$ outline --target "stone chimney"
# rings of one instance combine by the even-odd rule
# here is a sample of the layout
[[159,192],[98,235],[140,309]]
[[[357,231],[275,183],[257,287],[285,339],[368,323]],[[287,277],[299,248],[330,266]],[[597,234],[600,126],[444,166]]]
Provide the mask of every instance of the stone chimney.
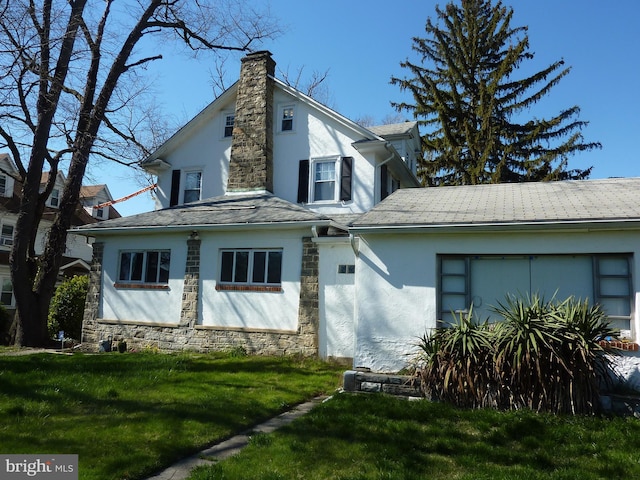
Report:
[[227,192],[273,191],[273,103],[275,63],[269,51],[260,51],[249,54],[242,59],[240,78],[238,84],[236,106],[231,149]]

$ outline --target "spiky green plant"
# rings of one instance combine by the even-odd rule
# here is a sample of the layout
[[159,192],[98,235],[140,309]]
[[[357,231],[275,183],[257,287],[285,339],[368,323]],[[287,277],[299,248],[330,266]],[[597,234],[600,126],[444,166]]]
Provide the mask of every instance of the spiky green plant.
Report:
[[468,314],[459,314],[449,328],[443,328],[422,337],[420,347],[423,355],[424,365],[420,373],[423,390],[426,396],[446,401],[465,407],[482,407],[492,403],[490,392],[494,382],[493,351],[490,328],[486,322],[478,324],[473,321],[472,309]]
[[442,328],[422,337],[420,344],[423,366],[420,372],[423,391],[427,396],[465,407],[494,407],[508,409],[528,409],[561,413],[592,413],[598,410],[600,387],[610,376],[609,360],[599,343],[600,339],[615,333],[610,327],[602,310],[599,306],[571,297],[561,302],[554,300],[548,301],[537,295],[529,297],[509,296],[493,310],[505,319],[495,324],[473,322],[471,316],[461,314],[449,328]]

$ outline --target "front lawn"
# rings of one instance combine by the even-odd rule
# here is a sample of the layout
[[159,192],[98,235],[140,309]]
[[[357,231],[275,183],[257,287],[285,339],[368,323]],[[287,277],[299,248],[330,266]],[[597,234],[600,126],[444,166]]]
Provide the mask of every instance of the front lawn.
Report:
[[332,480],[411,480],[425,479],[436,480],[555,479],[559,480],[624,479],[640,478],[640,420],[633,418],[610,418],[537,414],[530,411],[499,412],[492,410],[461,410],[448,405],[421,401],[412,402],[383,395],[364,395],[342,394],[315,408],[312,412],[272,434],[253,436],[248,447],[235,457],[194,471],[189,480],[274,480],[279,479]]
[[140,479],[223,438],[227,437],[321,393],[332,392],[340,385],[343,368],[320,362],[286,357],[241,357],[188,354],[172,355],[145,353],[111,353],[96,355],[64,355],[42,354],[22,356],[0,356],[0,452],[7,454],[79,454],[79,479],[84,480]]

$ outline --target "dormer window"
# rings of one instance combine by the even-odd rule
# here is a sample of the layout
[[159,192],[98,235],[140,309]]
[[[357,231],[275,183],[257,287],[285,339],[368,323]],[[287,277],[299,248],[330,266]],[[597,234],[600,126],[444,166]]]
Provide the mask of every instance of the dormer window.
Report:
[[99,219],[103,219],[104,217],[104,213],[105,209],[103,208],[95,208],[95,217]]
[[7,177],[4,175],[0,175],[0,196],[4,197],[8,196],[7,193]]
[[294,106],[286,106],[281,109],[281,131],[284,132],[289,131],[293,131],[294,113]]
[[235,122],[235,114],[228,114],[225,116],[224,133],[224,137],[227,138],[232,136],[234,124]]

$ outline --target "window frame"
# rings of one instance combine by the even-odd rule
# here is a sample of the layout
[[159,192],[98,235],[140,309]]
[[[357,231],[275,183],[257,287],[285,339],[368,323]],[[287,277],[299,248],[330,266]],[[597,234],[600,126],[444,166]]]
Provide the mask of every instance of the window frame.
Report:
[[[279,107],[278,112],[278,133],[288,133],[295,132],[296,126],[296,104],[286,104]],[[290,115],[287,114],[290,112]],[[285,125],[287,126],[285,129]]]
[[7,193],[9,181],[8,180],[8,176],[3,174],[0,174],[0,197],[8,197]]
[[53,208],[59,208],[60,198],[60,189],[57,188],[53,188],[49,197],[48,202],[49,206]]
[[[218,256],[219,264],[216,290],[266,291],[282,291],[283,248],[220,248]],[[242,256],[246,256],[246,263],[240,264],[238,259]],[[269,280],[272,274],[277,276],[277,280]],[[256,280],[256,276],[261,273],[262,280]],[[259,256],[264,256],[260,261]]]
[[[15,232],[15,225],[11,223],[3,222],[0,225],[0,246],[12,246],[13,244]],[[11,228],[11,236],[9,237],[4,233],[5,228]]]
[[[128,287],[132,288],[141,287],[167,287],[170,279],[171,259],[171,249],[129,249],[127,250],[120,250],[118,254],[118,266],[116,287]],[[127,262],[128,273],[123,276],[124,258],[125,254],[132,256]],[[151,269],[155,269],[155,276],[151,277],[152,272]],[[141,260],[137,263],[136,258],[137,256],[141,256]],[[155,268],[151,262],[155,262]],[[162,260],[164,256],[167,260]],[[167,268],[162,268],[164,264]],[[139,270],[139,274],[135,270]]]
[[[7,307],[14,308],[15,306],[15,295],[13,289],[11,278],[8,276],[0,276],[0,303]],[[10,303],[4,303],[2,300],[7,293],[11,295]],[[8,284],[11,288],[10,292],[6,291],[4,287]]]
[[[308,198],[312,200],[308,203],[317,204],[329,204],[338,203],[340,185],[339,180],[340,165],[341,157],[339,156],[332,156],[330,157],[326,157],[312,158],[310,161],[309,176],[309,194]],[[319,183],[329,183],[333,182],[333,194],[331,199],[316,199],[316,185]],[[325,164],[333,164],[333,180],[316,180],[316,169],[318,166]]]
[[[196,202],[202,199],[202,187],[203,171],[200,169],[195,169],[191,170],[185,170],[183,173],[182,204],[184,204]],[[187,188],[188,184],[187,180],[189,176],[195,174],[199,175],[198,184],[198,188]],[[187,201],[187,197],[190,192],[197,192],[197,199]]]
[[[222,118],[222,138],[227,139],[231,138],[233,134],[233,128],[235,124],[235,112],[224,112]],[[232,121],[229,122],[230,117]]]

